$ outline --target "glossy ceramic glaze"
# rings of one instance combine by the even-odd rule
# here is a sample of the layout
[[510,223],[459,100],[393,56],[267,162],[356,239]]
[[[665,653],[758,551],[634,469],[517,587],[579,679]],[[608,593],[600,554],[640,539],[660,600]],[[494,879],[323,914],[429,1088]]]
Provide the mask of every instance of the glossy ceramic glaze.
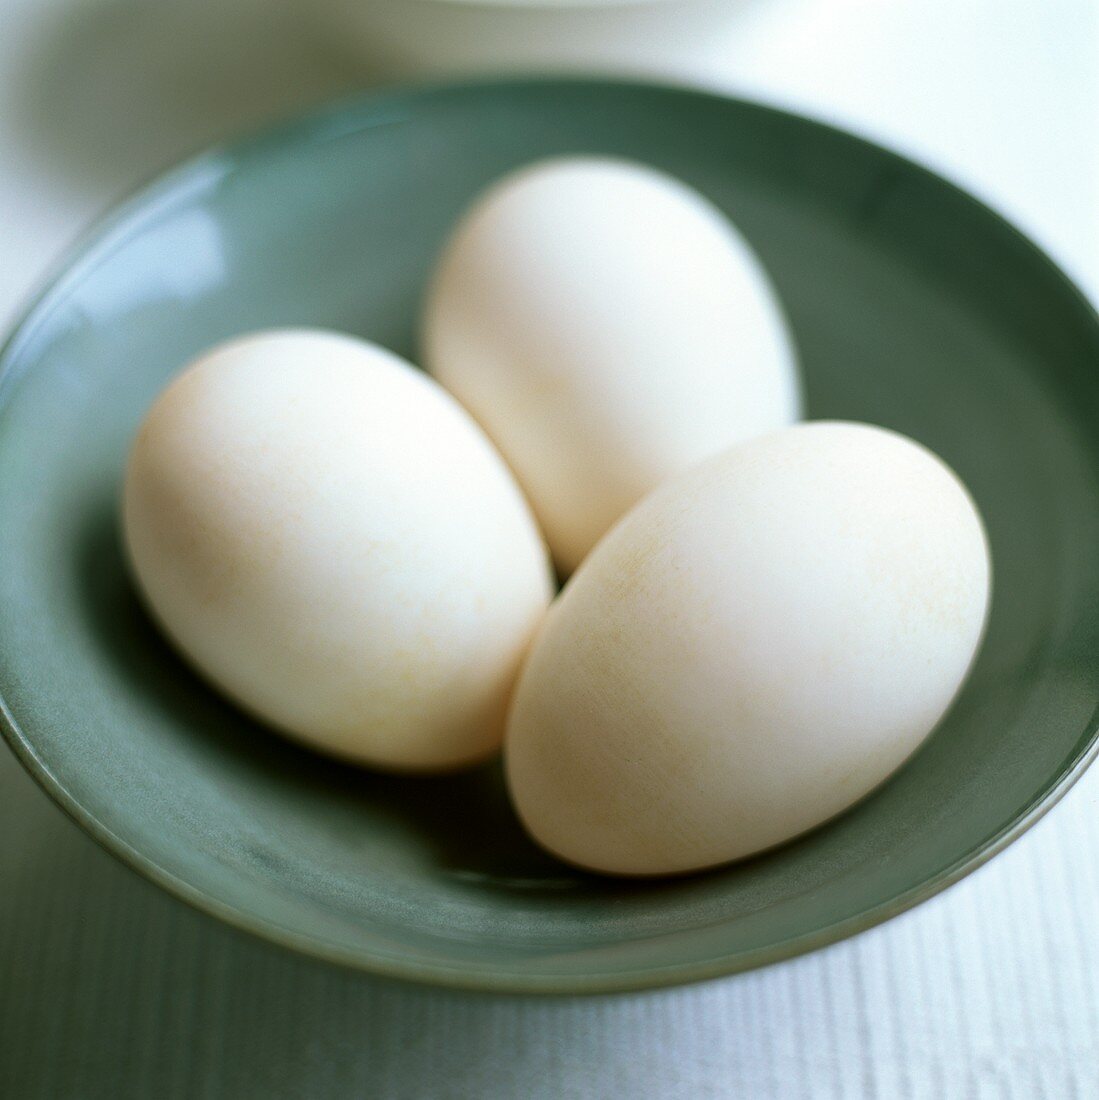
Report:
[[[624,84],[549,82],[465,86],[385,95],[342,106],[186,165],[128,203],[91,239],[34,307],[3,352],[0,379],[0,687],[5,731],[24,763],[66,810],[110,849],[179,896],[244,928],[320,956],[385,973],[471,987],[576,992],[661,985],[742,970],[829,942],[902,911],[975,867],[1050,806],[1093,755],[1099,674],[1099,325],[1085,302],[1045,257],[994,214],[931,174],[863,141],[784,113],[700,93]],[[585,151],[637,158],[680,176],[725,208],[761,253],[785,302],[802,355],[810,415],[871,420],[907,433],[940,453],[966,481],[986,518],[996,571],[989,635],[968,685],[939,732],[893,780],[847,815],[790,846],[718,872],[670,881],[620,882],[581,875],[538,852],[512,818],[496,767],[436,781],[381,777],[328,762],[267,733],[208,690],[170,651],[140,609],[120,558],[116,511],[121,466],[132,432],[155,393],[184,361],[209,343],[257,326],[315,324],[351,330],[414,357],[417,313],[432,260],[454,218],[484,183],[531,158]]]

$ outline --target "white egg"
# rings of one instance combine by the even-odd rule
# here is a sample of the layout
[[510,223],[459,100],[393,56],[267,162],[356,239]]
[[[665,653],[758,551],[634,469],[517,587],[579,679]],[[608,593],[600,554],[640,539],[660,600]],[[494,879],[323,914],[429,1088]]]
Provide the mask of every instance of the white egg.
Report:
[[962,683],[980,642],[989,597],[990,563],[981,520],[963,485],[945,465],[923,447],[883,429],[847,423],[815,423],[789,428],[732,449],[664,485],[624,518],[574,575],[540,630],[517,688],[505,744],[506,773],[515,807],[534,839],[566,860],[598,871],[641,875],[681,872],[715,865],[770,848],[822,823],[874,789],[914,751],[941,719]]
[[788,424],[799,416],[799,389],[793,348],[777,299],[758,258],[720,210],[686,185],[651,168],[612,159],[572,158],[539,163],[507,177],[489,190],[460,222],[439,263],[425,309],[423,341],[426,366],[478,419],[496,442],[528,495],[558,564],[565,572],[573,569],[616,519],[658,483],[738,441]]
[[395,355],[351,338],[317,331],[293,330],[250,335],[215,348],[174,379],[153,405],[135,439],[126,474],[123,509],[125,543],[135,577],[152,613],[182,652],[214,683],[256,716],[315,747],[354,761],[394,769],[445,769],[477,761],[499,748],[508,699],[523,651],[552,594],[548,557],[531,514],[508,469],[477,425],[438,385]]

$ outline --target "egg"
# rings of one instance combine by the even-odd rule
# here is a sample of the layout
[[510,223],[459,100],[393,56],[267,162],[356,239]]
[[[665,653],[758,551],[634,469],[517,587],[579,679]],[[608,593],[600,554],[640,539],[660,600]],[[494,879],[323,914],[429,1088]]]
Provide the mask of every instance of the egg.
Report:
[[571,572],[618,517],[661,481],[746,438],[787,425],[799,416],[799,386],[793,345],[776,296],[758,257],[721,211],[689,186],[655,169],[615,159],[579,157],[539,162],[504,178],[479,199],[459,223],[439,261],[425,303],[422,338],[425,365],[480,421],[506,457],[529,498],[560,569]]
[[982,523],[968,492],[946,465],[923,447],[887,430],[857,424],[819,422],[787,428],[729,450],[665,484],[633,509],[600,544],[571,579],[536,637],[514,698],[504,750],[511,799],[531,835],[558,857],[596,871],[627,875],[678,873],[717,865],[770,848],[821,824],[862,798],[906,760],[940,721],[963,681],[980,642],[989,599],[991,565]]
[[552,595],[548,554],[526,503],[505,464],[471,418],[432,379],[381,347],[322,331],[286,330],[244,336],[211,350],[172,380],[147,413],[133,444],[125,476],[122,518],[126,553],[146,604],[172,641],[200,672],[250,713],[311,746],[362,764],[401,770],[442,770],[471,763],[496,752],[503,734],[506,707],[522,654]]

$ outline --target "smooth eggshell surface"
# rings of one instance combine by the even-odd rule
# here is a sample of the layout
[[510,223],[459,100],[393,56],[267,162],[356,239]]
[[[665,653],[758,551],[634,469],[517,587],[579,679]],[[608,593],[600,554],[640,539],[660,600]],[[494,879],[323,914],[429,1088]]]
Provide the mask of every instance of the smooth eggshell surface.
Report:
[[547,554],[529,510],[503,461],[470,417],[432,380],[382,348],[315,330],[255,334],[218,347],[175,378],[150,409],[133,446],[126,475],[122,518],[129,561],[148,606],[181,651],[214,683],[256,716],[318,748],[358,762],[394,769],[446,769],[484,758],[499,746],[508,696],[524,649],[552,594]]
[[843,422],[795,426],[731,449],[661,487],[622,520],[575,574],[540,629],[516,691],[504,752],[513,803],[534,839],[568,861],[603,872],[640,875],[681,872],[735,860],[783,842],[831,818],[877,786],[915,750],[943,716],[968,671],[982,633],[989,597],[990,561],[980,518],[964,487],[944,464],[921,446],[883,429]]
[[787,425],[799,415],[799,388],[793,347],[776,297],[758,258],[720,210],[688,186],[658,171],[628,162],[596,158],[570,158],[538,163],[506,177],[490,189],[461,220],[441,258],[428,296],[423,331],[425,365],[479,420],[500,448],[527,493],[559,567],[570,572],[620,515],[664,479],[745,438]]

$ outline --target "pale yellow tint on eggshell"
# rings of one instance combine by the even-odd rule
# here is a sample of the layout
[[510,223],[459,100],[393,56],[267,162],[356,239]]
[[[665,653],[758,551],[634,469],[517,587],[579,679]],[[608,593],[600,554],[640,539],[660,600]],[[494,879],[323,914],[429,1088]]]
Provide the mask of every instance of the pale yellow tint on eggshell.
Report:
[[338,334],[290,329],[247,336],[215,348],[174,379],[151,408],[135,439],[126,474],[123,510],[125,542],[134,574],[150,609],[180,650],[218,687],[264,721],[323,751],[382,768],[435,770],[464,765],[493,753],[502,736],[506,704],[524,649],[551,596],[547,554],[527,506],[503,461],[475,423],[434,381],[384,349]]
[[540,630],[517,688],[504,752],[512,801],[533,837],[568,861],[608,873],[642,875],[680,872],[721,864],[779,844],[829,819],[872,790],[904,761],[939,722],[967,673],[981,637],[989,597],[990,563],[981,521],[967,492],[952,472],[925,448],[888,431],[858,424],[812,423],[786,429],[734,448],[668,483],[644,500],[604,539],[571,580]]

